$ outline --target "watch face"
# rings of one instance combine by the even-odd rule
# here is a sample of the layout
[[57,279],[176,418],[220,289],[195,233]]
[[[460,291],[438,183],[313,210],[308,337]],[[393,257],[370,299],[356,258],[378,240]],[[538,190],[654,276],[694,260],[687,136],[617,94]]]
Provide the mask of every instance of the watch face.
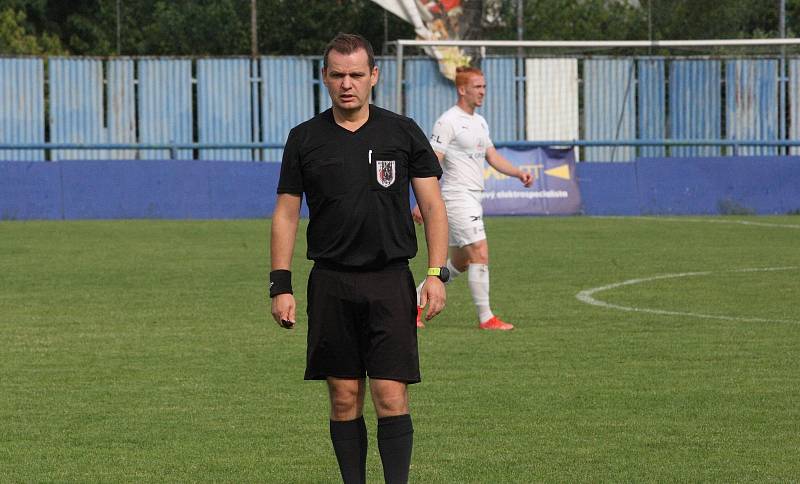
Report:
[[440,269],[440,273],[439,277],[442,282],[448,282],[450,277],[450,272],[448,268],[446,267],[441,267]]

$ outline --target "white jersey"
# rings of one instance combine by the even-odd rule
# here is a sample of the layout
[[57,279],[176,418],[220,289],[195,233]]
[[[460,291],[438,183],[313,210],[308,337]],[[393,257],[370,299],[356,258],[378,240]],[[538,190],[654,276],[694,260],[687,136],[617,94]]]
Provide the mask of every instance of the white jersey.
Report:
[[446,191],[483,190],[484,184],[483,168],[487,149],[493,145],[489,135],[488,124],[482,116],[476,113],[469,114],[456,105],[445,112],[436,121],[430,141],[434,150],[445,155],[443,162],[443,174],[441,180],[441,190]]

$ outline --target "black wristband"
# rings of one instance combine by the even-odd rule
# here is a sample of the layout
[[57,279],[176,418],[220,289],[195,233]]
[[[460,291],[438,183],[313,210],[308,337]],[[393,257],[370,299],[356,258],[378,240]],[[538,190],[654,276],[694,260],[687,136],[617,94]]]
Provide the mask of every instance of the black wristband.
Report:
[[287,270],[275,270],[270,272],[269,279],[270,279],[269,292],[271,298],[281,294],[293,294],[291,280],[291,271]]

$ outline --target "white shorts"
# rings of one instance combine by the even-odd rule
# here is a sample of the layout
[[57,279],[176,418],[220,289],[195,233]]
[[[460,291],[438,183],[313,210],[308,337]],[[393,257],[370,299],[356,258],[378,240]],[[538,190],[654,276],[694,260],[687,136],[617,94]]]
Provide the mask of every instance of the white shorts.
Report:
[[460,248],[486,238],[483,220],[483,212],[481,202],[482,191],[471,190],[469,191],[442,191],[442,197],[445,203],[448,220],[449,232],[449,246]]

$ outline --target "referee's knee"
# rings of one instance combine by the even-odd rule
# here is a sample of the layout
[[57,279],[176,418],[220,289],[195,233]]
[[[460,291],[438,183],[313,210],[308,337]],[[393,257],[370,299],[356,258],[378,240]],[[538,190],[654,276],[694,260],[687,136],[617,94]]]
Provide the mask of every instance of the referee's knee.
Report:
[[357,418],[361,411],[360,398],[359,392],[357,388],[352,388],[348,386],[338,386],[330,389],[331,420],[351,420]]
[[373,397],[376,413],[380,417],[403,415],[409,413],[408,401],[407,397],[399,395],[394,395],[392,396],[382,396],[377,398]]

